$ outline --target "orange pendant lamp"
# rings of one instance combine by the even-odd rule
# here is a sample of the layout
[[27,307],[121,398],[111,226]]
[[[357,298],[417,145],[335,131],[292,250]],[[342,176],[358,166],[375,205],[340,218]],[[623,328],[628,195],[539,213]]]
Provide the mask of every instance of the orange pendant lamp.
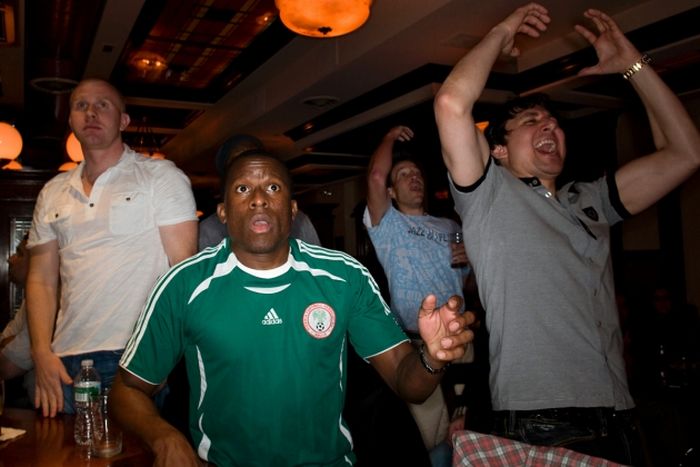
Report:
[[0,122],[0,158],[3,159],[13,160],[17,158],[21,152],[23,145],[22,138],[18,130],[13,126],[4,122]]
[[71,170],[76,167],[80,161],[84,160],[84,156],[82,150],[82,148],[73,131],[68,135],[65,145],[66,152],[71,160],[70,162],[66,162],[61,165],[58,170],[62,172],[65,171]]
[[84,160],[84,157],[80,143],[74,133],[75,132],[71,132],[68,137],[65,144],[65,148],[68,155],[71,160],[76,163]]
[[22,137],[18,130],[13,126],[4,122],[0,122],[0,159],[10,160],[5,166],[1,162],[2,169],[11,170],[21,170],[22,166],[15,160],[21,153],[23,145]]
[[276,5],[280,12],[280,18],[283,24],[292,31],[304,36],[325,38],[341,36],[350,33],[364,24],[369,17],[372,0],[275,0]]

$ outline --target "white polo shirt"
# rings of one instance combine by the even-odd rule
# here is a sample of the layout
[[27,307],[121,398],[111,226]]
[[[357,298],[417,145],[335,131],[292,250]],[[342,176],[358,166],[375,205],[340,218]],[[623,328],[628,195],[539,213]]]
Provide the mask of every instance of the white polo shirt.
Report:
[[82,164],[73,170],[56,176],[47,183],[38,197],[28,241],[28,248],[54,240],[58,241],[61,288],[60,307],[52,346],[58,356],[72,355],[95,351],[123,349],[131,333],[134,324],[156,279],[170,268],[159,234],[159,227],[196,220],[195,203],[188,178],[170,161],[148,159],[126,147],[119,162],[98,177],[89,196],[85,195],[81,182]]

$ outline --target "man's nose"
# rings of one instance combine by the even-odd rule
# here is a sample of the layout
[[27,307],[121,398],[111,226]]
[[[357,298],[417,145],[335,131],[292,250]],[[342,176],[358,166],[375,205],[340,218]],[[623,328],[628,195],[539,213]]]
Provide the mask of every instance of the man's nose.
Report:
[[552,131],[557,128],[557,120],[553,117],[550,116],[543,119],[543,123],[542,128],[547,131]]
[[93,117],[97,114],[95,107],[93,104],[88,104],[85,109],[85,112],[86,116]]
[[251,197],[250,203],[251,209],[259,206],[267,207],[268,203],[267,195],[263,189],[259,188],[254,189]]

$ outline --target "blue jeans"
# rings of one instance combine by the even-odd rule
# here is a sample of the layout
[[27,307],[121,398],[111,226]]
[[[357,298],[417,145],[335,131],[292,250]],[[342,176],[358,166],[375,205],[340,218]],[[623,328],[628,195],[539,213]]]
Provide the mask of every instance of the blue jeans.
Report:
[[606,459],[626,465],[644,465],[639,434],[635,423],[633,410],[615,411],[610,408],[560,408],[525,411],[495,411],[492,434],[535,445],[563,447],[585,454]]
[[443,441],[437,445],[432,448],[429,452],[430,461],[432,467],[451,467],[453,463],[453,451],[452,447],[448,441]]
[[[74,379],[80,372],[81,366],[81,362],[86,359],[92,359],[96,370],[100,374],[102,390],[111,387],[118,369],[118,363],[124,350],[116,350],[114,351],[100,351],[61,357],[61,360],[69,375]],[[63,384],[64,406],[64,412],[68,414],[74,414],[74,405],[73,388],[72,384]]]

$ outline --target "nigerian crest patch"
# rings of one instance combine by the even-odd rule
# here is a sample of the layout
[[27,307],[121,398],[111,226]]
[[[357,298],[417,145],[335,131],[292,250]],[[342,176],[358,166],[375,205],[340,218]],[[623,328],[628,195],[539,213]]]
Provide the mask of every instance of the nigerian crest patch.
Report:
[[303,315],[303,324],[306,331],[315,338],[320,339],[328,337],[331,333],[335,325],[336,316],[334,310],[328,305],[324,303],[314,303],[307,307]]

